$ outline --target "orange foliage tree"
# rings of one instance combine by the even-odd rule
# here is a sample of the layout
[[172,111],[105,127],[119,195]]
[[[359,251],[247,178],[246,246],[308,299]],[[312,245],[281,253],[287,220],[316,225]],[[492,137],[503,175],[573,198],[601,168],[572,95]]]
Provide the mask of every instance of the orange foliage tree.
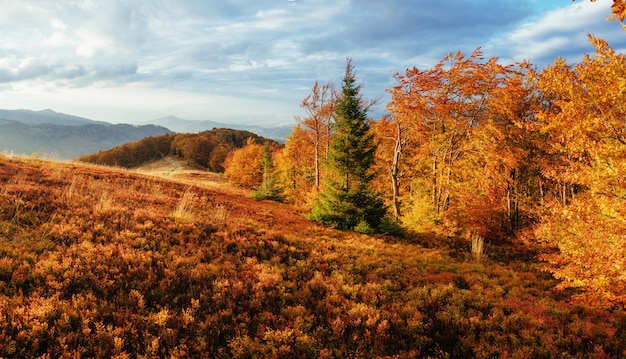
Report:
[[310,155],[314,150],[314,145],[309,140],[309,133],[301,128],[301,125],[297,125],[287,140],[283,149],[277,153],[276,164],[278,181],[283,190],[285,200],[302,206],[306,206],[310,199],[310,194],[315,191],[315,171],[314,164],[310,159]]
[[559,185],[558,190],[547,205],[543,222],[536,232],[539,238],[556,247],[557,251],[542,257],[552,265],[551,269],[555,276],[562,280],[560,287],[572,287],[584,289],[577,297],[584,302],[605,306],[626,306],[626,184],[626,66],[626,56],[616,52],[604,41],[590,35],[589,40],[596,48],[594,56],[585,55],[582,63],[571,66],[566,65],[564,59],[558,59],[541,73],[537,83],[553,102],[553,106],[537,114],[541,131],[545,136],[546,157],[543,166],[544,175]]
[[[404,158],[407,147],[410,143],[412,131],[412,122],[405,116],[400,113],[396,113],[395,116],[385,116],[378,121],[372,123],[372,130],[376,137],[378,145],[376,155],[376,167],[384,169],[382,171],[378,171],[384,178],[381,182],[389,180],[391,192],[391,207],[395,220],[399,222],[402,212],[401,207],[402,203],[401,198],[401,184],[402,178],[406,176],[409,169],[406,165]],[[384,193],[389,191],[380,191]]]
[[278,182],[282,185],[286,201],[305,206],[313,199],[315,193],[319,192],[324,165],[327,161],[330,142],[332,135],[332,124],[335,100],[332,82],[322,86],[316,81],[310,94],[305,97],[300,106],[307,112],[305,117],[295,117],[298,122],[283,149],[277,156]]
[[307,115],[306,117],[297,117],[296,119],[301,125],[304,132],[300,133],[305,138],[312,144],[313,153],[306,157],[312,157],[313,165],[315,172],[315,190],[319,192],[321,174],[322,158],[327,159],[332,129],[332,116],[334,111],[335,101],[332,84],[328,83],[321,86],[316,80],[311,93],[302,102],[300,106],[304,109]]
[[[626,21],[626,0],[613,0],[613,3],[611,9],[612,15],[613,17],[608,19],[611,20],[616,19],[620,21],[620,22],[624,22],[625,19]],[[591,2],[595,2],[597,0],[591,0]]]
[[231,183],[246,188],[252,189],[257,188],[261,185],[263,178],[262,156],[263,150],[263,146],[256,143],[253,138],[249,138],[245,147],[233,151],[226,160],[224,165],[225,169],[224,173],[229,179]]
[[[485,235],[496,227],[502,227],[502,220],[494,217],[505,211],[507,191],[511,185],[511,174],[524,153],[515,146],[511,146],[516,121],[523,113],[514,113],[509,106],[524,98],[527,93],[519,78],[512,77],[514,73],[510,67],[500,65],[495,57],[483,62],[481,50],[477,49],[468,58],[459,52],[445,57],[431,70],[407,69],[405,73],[396,75],[399,84],[390,90],[392,100],[387,107],[393,118],[377,126],[382,139],[391,138],[392,147],[387,152],[395,206],[399,206],[397,196],[400,189],[398,180],[401,175],[400,166],[414,169],[410,179],[404,182],[405,192],[412,194],[413,211],[430,204],[430,215],[453,226],[461,225],[469,231]],[[411,155],[402,157],[404,151],[409,151]]]

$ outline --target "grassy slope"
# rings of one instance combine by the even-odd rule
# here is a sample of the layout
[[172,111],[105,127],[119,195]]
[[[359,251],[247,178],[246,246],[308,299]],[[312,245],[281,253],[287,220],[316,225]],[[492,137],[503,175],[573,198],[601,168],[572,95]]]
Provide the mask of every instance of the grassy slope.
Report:
[[211,175],[190,171],[166,178],[76,163],[59,163],[0,156],[0,357],[74,356],[93,357],[380,357],[626,357],[626,317],[623,312],[608,312],[567,304],[565,295],[552,292],[554,282],[533,262],[518,260],[477,262],[447,239],[424,237],[419,242],[432,248],[414,243],[341,232],[322,227],[303,219],[296,208],[281,204],[252,201],[241,192],[216,182]]

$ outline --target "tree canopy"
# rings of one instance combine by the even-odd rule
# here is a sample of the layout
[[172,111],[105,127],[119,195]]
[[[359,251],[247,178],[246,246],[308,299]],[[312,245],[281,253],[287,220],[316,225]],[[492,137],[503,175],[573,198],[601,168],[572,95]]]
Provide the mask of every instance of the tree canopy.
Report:
[[314,220],[337,228],[363,231],[368,232],[377,230],[386,211],[379,194],[372,191],[370,183],[374,175],[370,170],[373,165],[376,146],[367,115],[368,105],[360,94],[361,86],[356,84],[354,69],[350,59],[348,59],[340,95],[335,104],[335,110],[334,135],[330,143],[329,155],[324,188],[314,206],[310,217]]

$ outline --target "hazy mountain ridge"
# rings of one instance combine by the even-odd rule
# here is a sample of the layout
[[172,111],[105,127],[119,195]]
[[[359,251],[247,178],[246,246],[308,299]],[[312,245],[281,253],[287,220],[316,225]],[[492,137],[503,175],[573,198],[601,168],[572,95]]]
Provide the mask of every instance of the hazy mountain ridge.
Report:
[[88,124],[112,125],[111,123],[100,121],[96,121],[81,117],[62,113],[59,113],[49,109],[38,111],[34,111],[25,109],[13,110],[0,109],[0,119],[15,121],[31,125],[42,124],[48,123],[49,124],[77,126]]
[[289,125],[266,127],[255,125],[233,124],[229,124],[208,120],[201,120],[197,121],[184,119],[174,116],[168,116],[147,122],[143,122],[143,124],[152,124],[162,126],[179,133],[197,133],[218,128],[228,128],[252,132],[260,136],[284,143],[293,130],[293,126]]
[[47,156],[62,159],[71,159],[109,149],[147,137],[175,133],[198,133],[216,128],[228,128],[252,132],[257,135],[284,143],[292,129],[291,125],[267,128],[253,125],[232,125],[211,121],[193,121],[171,116],[145,122],[140,125],[117,124],[101,121],[96,121],[81,117],[57,112],[49,109],[38,111],[23,109],[14,110],[0,109],[0,152],[10,152],[29,155],[36,153]]
[[135,141],[150,136],[156,136],[173,132],[163,126],[150,125],[135,126],[126,124],[113,124],[99,121],[95,121],[75,116],[58,113],[51,110],[38,111],[22,110],[0,110],[0,151],[10,152],[29,155],[35,153],[55,158],[68,159],[114,147],[124,143]]

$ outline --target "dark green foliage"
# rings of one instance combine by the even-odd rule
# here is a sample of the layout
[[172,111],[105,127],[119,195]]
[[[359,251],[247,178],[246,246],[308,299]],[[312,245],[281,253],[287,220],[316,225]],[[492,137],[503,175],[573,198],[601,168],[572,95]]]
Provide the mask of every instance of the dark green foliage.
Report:
[[386,212],[383,202],[377,195],[370,193],[368,188],[360,188],[355,191],[347,191],[337,186],[335,181],[329,180],[326,190],[320,193],[319,199],[315,202],[314,207],[309,217],[313,220],[338,229],[347,230],[352,230],[363,233],[370,233],[379,232],[379,227]]
[[253,194],[253,198],[257,200],[271,200],[281,202],[283,199],[280,188],[276,185],[276,176],[275,167],[273,163],[272,154],[269,142],[265,142],[263,152],[261,163],[263,171],[263,177],[261,185]]
[[367,106],[360,94],[361,87],[355,84],[354,68],[348,59],[340,98],[336,101],[335,118],[335,133],[330,145],[329,160],[325,189],[321,192],[318,200],[314,205],[310,218],[314,220],[339,229],[352,230],[365,233],[378,232],[380,223],[386,212],[381,195],[372,191],[369,184],[373,177],[370,169],[374,163],[374,156],[376,149],[367,116]]

